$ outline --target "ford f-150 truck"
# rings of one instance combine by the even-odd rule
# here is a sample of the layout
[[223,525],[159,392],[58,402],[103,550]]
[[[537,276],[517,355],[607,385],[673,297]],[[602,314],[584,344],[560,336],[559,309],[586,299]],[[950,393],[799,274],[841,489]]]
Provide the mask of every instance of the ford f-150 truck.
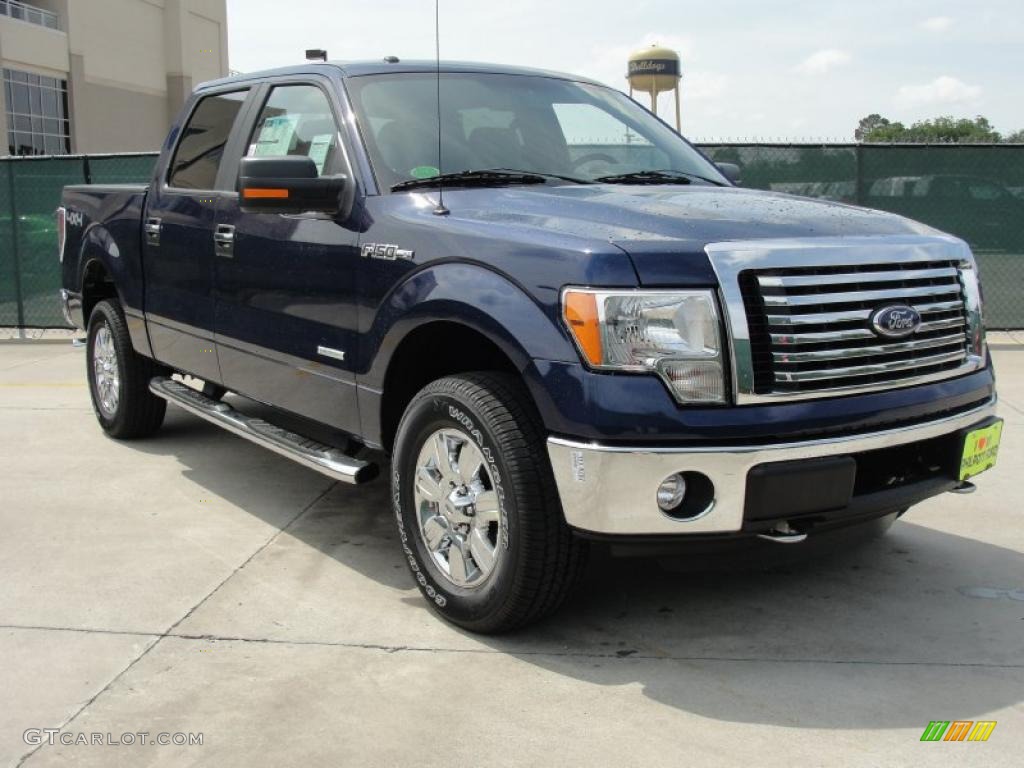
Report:
[[401,62],[391,57],[379,63],[315,63],[207,82],[194,91],[170,132],[148,186],[70,186],[57,213],[65,312],[87,334],[87,373],[96,416],[108,436],[121,439],[147,437],[161,426],[167,401],[338,480],[360,484],[387,466],[391,505],[405,559],[428,603],[446,619],[474,631],[497,632],[526,624],[556,609],[579,578],[592,539],[629,543],[756,538],[790,544],[832,529],[891,518],[936,493],[973,490],[970,478],[994,463],[1001,430],[974,258],[965,242],[900,216],[734,186],[734,168],[717,167],[666,124],[618,91],[578,77],[526,69],[462,63]]

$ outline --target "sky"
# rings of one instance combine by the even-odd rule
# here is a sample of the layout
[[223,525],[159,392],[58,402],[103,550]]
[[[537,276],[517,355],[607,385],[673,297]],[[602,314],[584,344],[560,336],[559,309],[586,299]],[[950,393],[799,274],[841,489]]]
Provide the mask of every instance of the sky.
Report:
[[[695,140],[850,140],[860,118],[874,112],[907,123],[944,114],[963,118],[983,114],[1004,134],[1024,127],[1024,2],[1020,0],[930,0],[779,2],[708,0],[440,0],[442,58],[537,67],[584,75],[625,91],[626,58],[635,49],[657,43],[678,51],[682,59],[682,133]],[[249,71],[303,62],[305,48],[326,48],[331,59],[434,58],[434,2],[428,0],[228,0],[229,56],[232,70]],[[671,95],[661,95],[659,113],[672,115]]]

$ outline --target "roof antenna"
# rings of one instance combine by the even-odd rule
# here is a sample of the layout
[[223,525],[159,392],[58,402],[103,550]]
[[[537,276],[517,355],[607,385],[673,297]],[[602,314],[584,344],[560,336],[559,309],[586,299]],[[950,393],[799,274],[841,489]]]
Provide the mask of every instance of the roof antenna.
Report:
[[[435,0],[435,62],[436,90],[438,133],[438,172],[439,176],[443,174],[442,153],[442,135],[441,100],[440,89],[441,85],[440,78],[440,53],[439,30],[439,0]],[[443,204],[443,182],[439,178],[438,187],[438,203],[433,213],[439,216],[447,215],[450,211]]]

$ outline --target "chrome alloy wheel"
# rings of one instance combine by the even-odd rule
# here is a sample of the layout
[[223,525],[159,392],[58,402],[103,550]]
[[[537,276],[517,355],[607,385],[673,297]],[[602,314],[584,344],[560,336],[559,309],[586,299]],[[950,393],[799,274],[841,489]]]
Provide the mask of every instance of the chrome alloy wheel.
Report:
[[445,428],[432,433],[422,446],[416,464],[414,498],[421,539],[441,573],[454,585],[465,588],[481,587],[494,571],[501,553],[502,523],[498,499],[490,472],[480,450],[466,434],[457,429]]
[[95,390],[100,408],[106,418],[113,418],[116,414],[119,400],[120,388],[120,373],[118,359],[111,332],[108,326],[104,323],[97,331],[93,341],[92,362]]

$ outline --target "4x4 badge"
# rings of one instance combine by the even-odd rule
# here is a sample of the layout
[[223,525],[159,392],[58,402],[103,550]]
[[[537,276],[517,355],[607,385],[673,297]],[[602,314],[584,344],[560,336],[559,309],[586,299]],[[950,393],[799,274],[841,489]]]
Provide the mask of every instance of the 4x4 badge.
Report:
[[401,248],[392,244],[378,244],[368,243],[362,245],[361,254],[364,257],[391,260],[412,260],[414,255],[413,251]]

